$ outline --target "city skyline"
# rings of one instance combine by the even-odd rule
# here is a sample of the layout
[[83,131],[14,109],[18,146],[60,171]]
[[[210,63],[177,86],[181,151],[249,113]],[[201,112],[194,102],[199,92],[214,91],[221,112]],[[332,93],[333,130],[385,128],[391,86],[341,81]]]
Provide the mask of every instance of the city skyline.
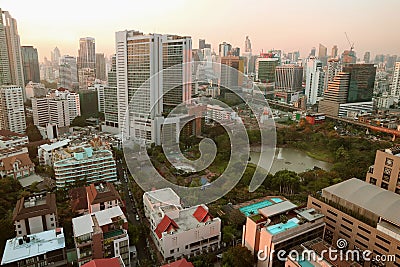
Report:
[[[207,2],[198,5],[180,0],[168,1],[154,1],[137,4],[129,1],[121,1],[122,9],[117,5],[114,9],[105,4],[73,1],[67,6],[62,6],[62,13],[52,8],[55,4],[48,1],[35,2],[3,0],[1,8],[8,11],[18,22],[18,28],[21,39],[21,45],[31,45],[38,49],[40,62],[45,57],[50,58],[50,52],[57,46],[63,55],[68,54],[77,57],[80,37],[92,37],[96,39],[96,52],[105,53],[108,57],[115,52],[115,35],[117,31],[134,29],[146,33],[177,34],[191,36],[197,49],[198,38],[212,44],[212,49],[218,53],[218,44],[225,41],[244,50],[245,37],[249,36],[252,44],[253,54],[258,54],[261,50],[280,49],[288,52],[300,50],[302,58],[307,56],[312,47],[318,47],[320,42],[330,51],[333,45],[337,45],[340,52],[350,47],[344,33],[346,31],[357,52],[357,57],[362,58],[365,51],[370,51],[373,56],[377,54],[400,54],[400,37],[392,32],[395,24],[396,12],[400,7],[400,2],[393,0],[383,2],[350,1],[335,1],[335,5],[314,0],[309,1],[293,6],[293,0],[279,1],[280,6],[276,7],[269,3],[259,3],[250,0],[247,11],[239,1],[229,1]],[[237,19],[240,14],[244,19]],[[265,14],[258,11],[265,10]]]

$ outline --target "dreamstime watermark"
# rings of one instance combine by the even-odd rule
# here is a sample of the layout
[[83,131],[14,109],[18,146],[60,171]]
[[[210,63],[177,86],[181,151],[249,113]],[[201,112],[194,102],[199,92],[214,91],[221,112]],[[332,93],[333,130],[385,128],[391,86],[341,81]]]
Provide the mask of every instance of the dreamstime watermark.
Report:
[[268,261],[275,257],[279,261],[286,261],[289,259],[295,261],[304,261],[304,260],[316,262],[320,262],[324,260],[328,260],[333,262],[337,261],[362,262],[374,262],[393,262],[396,260],[395,255],[375,255],[369,250],[363,250],[363,251],[356,249],[353,250],[347,249],[348,245],[347,241],[344,239],[337,239],[337,249],[330,247],[327,249],[325,249],[318,253],[316,251],[312,250],[305,249],[300,252],[296,250],[289,250],[291,251],[281,250],[276,251],[269,249],[266,245],[263,250],[259,250],[257,254],[258,261]]
[[[210,203],[226,195],[241,179],[246,169],[250,156],[249,127],[259,130],[260,140],[258,150],[260,154],[257,167],[249,184],[249,192],[255,191],[263,182],[272,164],[275,153],[276,138],[275,125],[270,108],[261,90],[245,75],[237,70],[226,65],[208,62],[197,62],[195,66],[191,63],[177,65],[163,70],[152,76],[139,87],[131,90],[134,94],[126,94],[131,96],[123,119],[120,123],[122,130],[122,142],[125,159],[130,172],[138,185],[145,191],[164,188],[168,187],[175,191],[187,206]],[[166,179],[163,174],[167,168],[153,165],[154,156],[160,156],[170,172],[178,175],[203,172],[215,161],[218,151],[216,142],[209,138],[202,138],[199,144],[200,157],[196,159],[187,158],[188,154],[181,150],[179,142],[181,133],[188,131],[183,127],[193,121],[209,123],[222,126],[229,138],[229,142],[230,154],[226,167],[220,176],[206,184],[198,185],[188,187],[179,185],[172,178]],[[240,116],[238,107],[231,107],[218,99],[205,96],[191,97],[191,90],[204,90],[205,86],[212,94],[223,91],[226,97],[240,99],[243,103],[240,108],[248,115]],[[152,142],[162,147],[163,154],[148,155],[149,146]],[[168,112],[166,112],[165,104],[168,104]],[[182,75],[190,78],[182,79]],[[191,75],[197,73],[195,77]]]

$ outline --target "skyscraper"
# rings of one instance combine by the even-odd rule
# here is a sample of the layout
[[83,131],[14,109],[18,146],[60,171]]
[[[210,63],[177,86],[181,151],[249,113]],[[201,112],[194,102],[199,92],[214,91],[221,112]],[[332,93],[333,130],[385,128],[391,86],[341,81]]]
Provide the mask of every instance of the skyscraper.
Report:
[[59,74],[58,87],[62,87],[67,89],[70,90],[77,90],[79,87],[78,78],[77,65],[76,58],[68,55],[64,55],[60,60],[59,70]]
[[4,11],[0,9],[0,77],[0,85],[5,84],[10,84],[18,86],[24,88],[25,84],[24,80],[22,59],[20,41],[17,28],[17,23],[15,19],[10,15],[8,11]]
[[9,130],[13,132],[24,134],[25,133],[26,127],[26,122],[24,108],[24,101],[23,92],[22,88],[18,86],[8,85],[0,86],[0,129]]
[[312,57],[306,61],[306,77],[305,90],[305,94],[307,98],[307,104],[315,105],[319,99],[319,98],[323,96],[324,84],[324,78],[325,74],[322,68],[322,62],[318,59]]
[[400,62],[396,62],[394,70],[392,83],[391,88],[391,95],[397,98],[397,100],[400,96]]
[[320,60],[326,57],[327,57],[327,47],[323,46],[325,45],[319,44],[318,57]]
[[53,66],[53,68],[57,68],[60,63],[61,54],[59,49],[57,48],[59,47],[55,47],[53,51],[51,53],[51,62]]
[[303,71],[303,67],[291,64],[286,65],[278,66],[277,66],[275,70],[275,89],[281,91],[301,91],[302,89]]
[[331,58],[337,58],[338,54],[338,49],[337,45],[334,45],[332,48],[331,54]]
[[106,63],[105,58],[103,53],[96,53],[96,61],[95,65],[96,73],[96,79],[101,79],[99,80],[105,81],[106,79]]
[[233,89],[234,87],[241,86],[243,82],[243,80],[244,62],[243,58],[237,56],[233,56],[229,55],[230,56],[222,57],[221,60],[221,76],[220,85],[225,86],[223,87],[228,87],[228,89]]
[[228,43],[224,42],[220,44],[219,45],[219,55],[220,57],[224,57],[228,56],[228,55],[232,48],[232,45]]
[[324,91],[326,91],[328,87],[328,83],[332,81],[337,74],[342,71],[342,67],[340,63],[339,59],[335,58],[330,58],[328,61],[327,69],[326,70],[324,86]]
[[200,50],[205,48],[205,43],[206,45],[205,40],[206,39],[199,39],[199,48]]
[[274,57],[270,58],[260,57],[256,59],[255,67],[256,75],[256,80],[261,81],[259,82],[267,83],[274,82],[275,80],[275,69],[279,64],[279,59]]
[[251,55],[252,51],[251,42],[248,36],[246,36],[245,45],[245,51],[246,53],[250,53]]
[[324,94],[324,100],[320,101],[319,107],[319,111],[334,116],[355,116],[358,114],[365,112],[371,112],[373,105],[372,97],[373,95],[373,90],[375,82],[376,68],[373,64],[349,64],[343,67],[343,71],[338,73],[333,80],[334,81],[329,82],[328,87]]
[[77,62],[78,73],[79,87],[81,89],[87,89],[87,87],[93,84],[95,79],[95,63],[96,59],[95,50],[95,39],[91,37],[86,37],[84,38],[80,38]]
[[350,78],[348,94],[347,101],[348,103],[363,102],[372,100],[374,86],[376,73],[376,67],[372,64],[349,64],[343,67],[343,72],[350,73]]
[[21,47],[23,66],[24,80],[27,84],[30,80],[31,81],[35,83],[39,83],[40,81],[40,74],[39,65],[38,54],[37,49],[32,46],[23,46]]
[[368,63],[366,64],[370,63],[370,52],[366,51],[368,52],[365,52],[364,57],[364,63]]
[[315,57],[316,55],[316,49],[317,48],[313,47],[310,52],[309,57]]
[[117,93],[116,64],[116,55],[111,56],[111,68],[108,74],[108,85],[104,87],[104,108],[105,126],[101,128],[104,131],[118,133],[118,107],[119,109]]
[[[164,110],[164,106],[173,106],[183,102],[189,101],[191,97],[191,64],[185,64],[191,62],[192,52],[192,45],[191,38],[172,35],[151,34],[145,35],[140,32],[131,30],[116,32],[116,79],[118,103],[118,124],[120,132],[124,128],[124,134],[131,136],[131,138],[137,141],[149,144],[155,141],[155,117],[163,114]],[[157,76],[145,83],[148,79],[162,70],[182,63],[184,64],[175,66],[172,70]],[[166,91],[176,84],[183,85],[174,89],[168,93]],[[135,94],[140,87],[141,95]],[[130,102],[135,95],[135,103]],[[132,105],[128,112],[127,114],[128,104]],[[123,124],[129,121],[129,127]]]

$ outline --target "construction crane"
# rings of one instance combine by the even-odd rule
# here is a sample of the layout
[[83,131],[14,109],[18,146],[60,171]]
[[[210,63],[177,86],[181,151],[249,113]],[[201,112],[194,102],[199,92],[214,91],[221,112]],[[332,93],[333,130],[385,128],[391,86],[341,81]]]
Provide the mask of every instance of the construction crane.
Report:
[[354,42],[353,45],[350,41],[348,36],[346,32],[345,31],[345,35],[348,42],[350,46],[350,51],[353,51],[354,47]]

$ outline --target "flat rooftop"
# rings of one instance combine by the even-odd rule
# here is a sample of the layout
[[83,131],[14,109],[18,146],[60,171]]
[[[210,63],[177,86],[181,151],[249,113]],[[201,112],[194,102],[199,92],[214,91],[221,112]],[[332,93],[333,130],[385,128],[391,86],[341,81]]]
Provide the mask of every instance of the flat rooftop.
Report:
[[181,205],[180,201],[180,197],[170,188],[164,188],[162,189],[145,192],[144,195],[145,196],[149,199],[152,204],[160,203],[160,202],[165,204],[166,205],[175,205],[179,206]]
[[[62,228],[59,228],[42,232],[30,235],[27,236],[30,238],[30,243],[24,242],[20,245],[19,243],[22,237],[18,237],[11,239],[7,240],[2,260],[1,265],[7,264],[37,256],[42,255],[48,252],[57,250],[65,248],[65,240],[63,230]],[[61,232],[57,236],[56,234],[57,229]]]
[[73,229],[74,236],[76,237],[95,232],[95,227],[107,225],[113,223],[113,218],[120,217],[126,222],[126,218],[120,207],[116,205],[116,207],[111,208],[96,212],[91,214],[87,214],[82,216],[76,217],[72,219]]
[[337,202],[329,196],[332,195],[338,198],[354,204],[359,207],[369,211],[395,224],[400,226],[400,195],[360,180],[356,178],[352,178],[343,182],[333,185],[322,190],[322,197]]
[[69,144],[71,140],[69,139],[64,139],[66,140],[62,140],[51,144],[45,144],[40,146],[40,148],[41,148],[47,151],[51,151],[55,149],[57,149],[61,147],[65,146]]

